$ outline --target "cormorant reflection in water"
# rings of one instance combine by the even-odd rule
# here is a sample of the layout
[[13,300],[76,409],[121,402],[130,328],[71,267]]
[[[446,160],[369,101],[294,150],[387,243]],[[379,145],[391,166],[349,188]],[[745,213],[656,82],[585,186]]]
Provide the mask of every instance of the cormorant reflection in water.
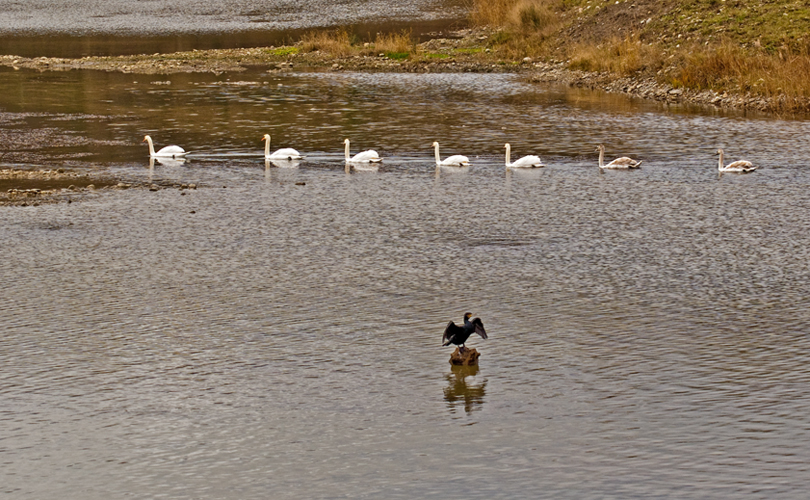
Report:
[[480,383],[475,383],[474,379],[468,381],[468,377],[473,377],[478,374],[479,366],[469,366],[451,365],[451,373],[445,375],[449,385],[444,388],[444,396],[451,411],[455,412],[456,409],[462,402],[466,413],[470,413],[474,410],[481,408],[484,402],[486,384],[485,380]]

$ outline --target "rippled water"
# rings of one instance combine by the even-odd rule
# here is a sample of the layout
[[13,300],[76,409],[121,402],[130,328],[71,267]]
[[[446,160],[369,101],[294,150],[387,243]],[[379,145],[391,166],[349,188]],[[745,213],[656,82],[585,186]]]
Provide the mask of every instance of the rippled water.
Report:
[[46,34],[55,33],[77,35],[90,35],[100,33],[142,35],[176,33],[221,33],[231,31],[296,29],[322,26],[341,25],[395,18],[409,20],[444,18],[459,15],[463,3],[457,0],[409,0],[397,2],[378,0],[345,0],[338,2],[318,0],[303,3],[286,0],[185,0],[181,2],[169,0],[155,0],[135,2],[124,0],[105,0],[101,2],[82,0],[63,1],[43,0],[0,0],[0,33],[18,35],[27,33]]
[[357,36],[373,38],[373,33],[411,30],[414,36],[464,23],[469,9],[467,0],[409,0],[393,2],[381,0],[312,0],[305,2],[286,0],[154,0],[145,1],[117,0],[90,1],[86,0],[55,1],[50,0],[0,0],[0,53],[29,57],[49,56],[58,57],[80,57],[90,55],[110,55],[165,52],[184,50],[279,45],[297,38],[303,32],[318,28],[341,26],[347,28]]
[[[133,179],[172,179],[201,185],[183,196],[180,190],[101,192],[75,204],[0,208],[2,296],[0,350],[0,491],[11,497],[54,498],[166,497],[171,498],[805,498],[808,485],[810,265],[810,176],[805,155],[810,124],[652,105],[594,93],[525,85],[514,77],[489,75],[265,74],[172,77],[169,84],[130,75],[4,72],[0,84],[5,167],[29,164],[108,170]],[[483,319],[491,338],[470,342],[483,353],[478,371],[452,371],[447,361],[451,349],[438,347],[445,323],[469,310]],[[179,143],[193,152],[189,164],[147,166],[141,135],[150,132],[158,144]],[[268,132],[278,147],[293,146],[310,156],[295,168],[264,167],[259,138]],[[374,147],[386,158],[378,172],[343,171],[342,138],[353,138],[353,150]],[[595,143],[604,141],[609,155],[629,154],[645,161],[640,172],[598,172]],[[506,140],[517,154],[539,154],[548,167],[530,172],[504,172],[501,153]],[[763,166],[755,174],[717,176],[716,147]],[[430,142],[440,140],[444,154],[467,153],[474,165],[465,170],[434,170]]]

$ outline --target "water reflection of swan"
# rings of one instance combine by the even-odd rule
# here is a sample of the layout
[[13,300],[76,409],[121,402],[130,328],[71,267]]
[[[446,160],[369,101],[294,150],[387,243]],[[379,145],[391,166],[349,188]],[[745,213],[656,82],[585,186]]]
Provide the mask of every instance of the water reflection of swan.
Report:
[[162,166],[167,167],[178,167],[184,165],[188,161],[186,158],[150,157],[149,164],[150,169],[154,168],[155,161]]
[[508,168],[538,168],[544,166],[542,162],[538,156],[532,155],[525,156],[517,160],[513,163],[510,163],[511,147],[509,143],[505,144],[506,153],[505,166]]
[[299,162],[295,160],[287,160],[265,159],[265,180],[269,182],[274,180],[280,183],[287,183],[296,181],[298,179],[300,171],[296,168]]
[[628,157],[621,157],[616,159],[605,165],[603,164],[604,156],[604,146],[600,144],[596,147],[599,154],[599,167],[603,169],[629,169],[640,168],[641,162]]
[[719,164],[718,168],[720,172],[729,172],[746,173],[751,172],[757,169],[751,162],[743,160],[733,162],[728,165],[724,166],[724,153],[723,149],[718,149],[717,153],[719,156]]
[[382,160],[375,150],[369,150],[363,151],[350,158],[350,141],[348,138],[344,140],[345,150],[345,162],[354,164],[359,163],[380,163]]
[[265,134],[262,139],[265,143],[265,158],[271,159],[292,160],[305,158],[298,151],[292,148],[283,148],[277,150],[271,154],[270,149],[271,136],[269,134]]
[[456,407],[461,403],[466,413],[470,413],[474,410],[479,409],[483,406],[486,390],[486,380],[479,383],[468,383],[468,378],[477,375],[479,370],[478,366],[454,366],[451,366],[451,373],[446,375],[448,386],[444,388],[444,397],[451,411],[455,411]]
[[149,135],[146,135],[143,141],[148,143],[150,158],[179,158],[184,156],[188,153],[183,148],[175,145],[166,146],[155,152],[152,139]]
[[436,164],[440,166],[455,166],[460,167],[465,166],[469,166],[469,160],[466,156],[460,155],[454,155],[449,157],[444,160],[440,160],[440,147],[438,142],[435,142],[431,145],[434,147],[435,157]]

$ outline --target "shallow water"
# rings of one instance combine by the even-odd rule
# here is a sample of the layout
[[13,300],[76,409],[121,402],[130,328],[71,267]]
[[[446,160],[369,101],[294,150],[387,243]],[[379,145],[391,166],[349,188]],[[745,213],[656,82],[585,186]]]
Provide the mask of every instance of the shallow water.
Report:
[[[4,72],[0,81],[0,121],[9,149],[0,160],[4,167],[28,164],[106,169],[128,178],[195,182],[201,187],[182,196],[181,190],[101,192],[77,203],[0,210],[3,247],[0,355],[0,491],[14,498],[117,498],[129,496],[180,498],[805,498],[808,484],[810,391],[808,324],[810,175],[805,157],[809,123],[673,108],[588,92],[528,85],[509,75],[292,74],[184,75],[160,82],[133,75]],[[482,318],[491,338],[469,342],[483,353],[479,370],[456,373],[447,362],[451,349],[438,347],[444,325],[469,310]],[[149,167],[140,140],[145,133],[192,150],[190,163]],[[343,171],[342,138],[353,138],[353,151],[373,147],[386,158],[378,172]],[[266,167],[260,153],[263,133],[272,133],[274,147],[294,146],[309,156],[295,168]],[[593,147],[605,142],[608,156],[626,154],[645,160],[641,171],[599,173]],[[717,176],[716,147],[763,166],[754,174]],[[548,167],[527,172],[504,172],[501,154],[507,140],[517,155],[539,154]],[[430,142],[440,140],[443,153],[470,155],[471,168],[435,170]]]

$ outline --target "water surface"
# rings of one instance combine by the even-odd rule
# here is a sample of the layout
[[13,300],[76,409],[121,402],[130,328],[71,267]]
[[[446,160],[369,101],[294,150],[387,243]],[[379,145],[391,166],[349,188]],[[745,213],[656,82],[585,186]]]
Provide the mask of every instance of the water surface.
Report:
[[379,0],[343,0],[339,2],[319,0],[300,2],[285,0],[206,0],[182,1],[154,0],[133,2],[128,0],[80,1],[27,0],[23,2],[0,0],[0,53],[29,57],[80,57],[94,55],[112,55],[277,45],[294,42],[304,32],[321,28],[343,27],[359,37],[373,39],[376,32],[411,31],[417,39],[422,34],[464,25],[469,6],[462,0],[410,0],[394,2]]
[[[806,123],[674,108],[563,88],[530,86],[509,75],[290,74],[181,75],[162,82],[142,76],[75,72],[58,74],[5,71],[0,79],[4,166],[60,166],[111,171],[128,178],[195,182],[198,190],[100,192],[79,203],[0,210],[2,297],[0,348],[0,490],[11,497],[104,499],[131,496],[178,498],[804,498],[810,479],[808,472],[810,237]],[[470,342],[483,353],[478,370],[452,371],[439,341],[447,320],[459,321],[466,310],[482,318],[491,338]],[[145,133],[192,150],[190,163],[149,166],[140,140]],[[374,147],[386,158],[378,172],[344,171],[342,141],[351,137],[354,151]],[[267,167],[259,153],[264,132],[280,147],[293,146],[309,156],[294,168]],[[628,154],[645,161],[640,172],[598,172],[594,148],[601,141],[613,156]],[[717,175],[714,152],[718,146],[763,166],[754,175]],[[515,154],[539,154],[548,167],[528,172],[504,172],[502,146],[509,140]],[[444,154],[467,154],[474,164],[468,169],[434,169],[430,144],[440,140]]]

